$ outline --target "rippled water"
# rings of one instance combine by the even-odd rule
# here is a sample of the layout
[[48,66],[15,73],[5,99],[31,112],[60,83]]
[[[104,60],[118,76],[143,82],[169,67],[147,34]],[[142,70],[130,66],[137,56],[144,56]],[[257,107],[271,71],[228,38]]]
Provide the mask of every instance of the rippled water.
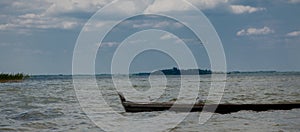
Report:
[[[21,83],[0,83],[0,131],[101,131],[86,115],[81,109],[76,96],[71,76],[34,76],[29,79]],[[300,103],[300,74],[296,73],[274,73],[258,74],[233,74],[227,76],[226,85],[223,97],[220,103],[281,103],[296,102]],[[199,113],[190,113],[186,119],[174,128],[169,128],[164,131],[262,131],[300,131],[300,109],[294,109],[285,111],[270,111],[262,112],[242,111],[235,113],[222,115],[220,114],[214,114],[210,120],[204,124],[198,124],[199,117]],[[135,101],[170,101],[175,100],[179,92],[180,84],[180,78],[176,77],[168,77],[166,81],[157,76],[151,76],[151,79],[139,76],[130,78],[132,85],[138,92],[145,92],[150,89],[150,84],[159,90],[155,90],[146,97],[133,95],[125,91],[130,88],[124,85],[125,95],[128,100]],[[113,109],[125,117],[134,118],[150,118],[158,115],[162,112],[128,113],[124,112],[110,77],[98,76],[97,82],[105,100]],[[206,98],[211,84],[210,76],[201,76],[199,95],[202,98]],[[184,80],[188,85],[185,87],[196,87],[198,82],[191,81],[194,76],[189,76]],[[87,76],[77,77],[87,82],[92,78]],[[155,122],[159,125],[169,125],[164,122]],[[106,116],[104,112],[99,112],[99,116]],[[182,100],[190,101],[195,98],[186,98]],[[111,119],[117,122],[118,119]],[[122,86],[122,77],[120,83]]]

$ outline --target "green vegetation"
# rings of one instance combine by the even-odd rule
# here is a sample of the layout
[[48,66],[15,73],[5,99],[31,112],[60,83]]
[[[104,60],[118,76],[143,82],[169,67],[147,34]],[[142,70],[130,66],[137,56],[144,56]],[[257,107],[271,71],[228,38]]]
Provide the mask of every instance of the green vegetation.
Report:
[[22,73],[12,74],[7,74],[1,73],[0,76],[0,82],[10,82],[21,81],[27,78],[29,78],[29,75],[26,75]]

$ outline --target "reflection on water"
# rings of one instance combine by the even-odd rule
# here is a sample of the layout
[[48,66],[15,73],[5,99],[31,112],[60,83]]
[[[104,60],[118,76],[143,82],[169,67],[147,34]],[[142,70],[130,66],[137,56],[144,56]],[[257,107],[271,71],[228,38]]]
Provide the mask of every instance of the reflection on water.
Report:
[[[0,83],[0,131],[94,131],[103,131],[88,119],[83,111],[81,110],[74,91],[71,76],[35,76],[21,83]],[[233,74],[227,76],[226,86],[221,103],[281,103],[296,102],[300,103],[300,75],[295,73],[286,73],[284,74],[276,73],[258,74]],[[177,127],[167,129],[166,131],[257,131],[300,131],[300,109],[295,109],[286,111],[270,111],[262,112],[242,111],[226,115],[214,114],[212,118],[203,125],[198,124],[198,117],[199,113],[192,113],[181,123]],[[163,82],[159,77],[152,76],[150,81],[145,77],[131,77],[131,81],[133,88],[140,92],[146,92],[151,89],[151,86],[160,90],[154,90],[146,96],[138,96],[128,93],[124,93],[127,99],[133,101],[154,101],[161,102],[173,100],[178,96],[180,85],[180,78],[176,77],[168,77],[167,81]],[[98,76],[97,81],[98,85],[106,101],[114,110],[127,117],[132,118],[149,118],[157,116],[161,112],[129,113],[124,112],[110,77]],[[206,99],[211,83],[209,75],[201,76],[199,96]],[[194,76],[190,76],[184,81],[188,82],[188,87],[196,87],[198,82],[191,81]],[[92,78],[83,75],[80,79],[86,79],[87,81]],[[195,98],[184,98],[188,102]],[[159,125],[168,125],[163,122],[158,122]],[[105,113],[98,112],[104,117]],[[124,86],[125,89],[130,87]]]

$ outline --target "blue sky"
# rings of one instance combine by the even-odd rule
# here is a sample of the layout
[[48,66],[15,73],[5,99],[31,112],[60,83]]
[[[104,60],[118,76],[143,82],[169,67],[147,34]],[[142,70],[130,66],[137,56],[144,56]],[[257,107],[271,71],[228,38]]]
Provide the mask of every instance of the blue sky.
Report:
[[[10,0],[10,1],[0,1],[0,72],[22,72],[32,74],[70,74],[72,71],[72,57],[75,44],[78,36],[84,25],[94,13],[112,1],[110,0],[87,0],[83,1],[77,0],[30,0],[26,1]],[[218,0],[187,0],[201,10],[209,19],[215,28],[223,44],[227,63],[227,67],[229,71],[249,71],[266,70],[289,71],[300,71],[300,16],[300,0]],[[196,57],[200,68],[209,69],[210,65],[204,49],[201,45],[197,45],[198,41],[185,29],[181,25],[171,21],[165,20],[165,18],[137,17],[137,18],[129,20],[116,27],[120,32],[134,31],[138,29],[160,27],[171,30],[175,33],[182,34],[183,39],[190,40],[187,44],[192,50]],[[183,12],[191,17],[196,14],[189,14],[189,10],[181,5],[176,5],[176,2],[171,0],[141,0],[138,2],[126,2],[121,6],[111,11],[111,15],[116,17],[128,13],[145,8],[145,12],[149,11],[156,12]],[[156,51],[149,51],[136,57],[130,68],[131,72],[150,71],[156,69],[172,67],[176,65],[170,56]],[[99,49],[96,61],[96,71],[99,73],[108,73],[110,69],[110,58],[114,52],[122,35],[117,35],[108,36]],[[155,43],[176,43],[177,39],[168,34],[161,34]],[[107,20],[99,20],[99,24],[95,25],[101,27],[113,20],[105,19]]]

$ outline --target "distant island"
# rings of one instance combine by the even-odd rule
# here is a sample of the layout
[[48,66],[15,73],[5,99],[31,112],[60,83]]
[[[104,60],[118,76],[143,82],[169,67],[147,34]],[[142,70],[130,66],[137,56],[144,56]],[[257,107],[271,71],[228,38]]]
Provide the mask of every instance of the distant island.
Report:
[[29,75],[26,75],[22,73],[12,74],[7,74],[1,73],[0,76],[0,83],[11,82],[18,82],[22,81],[27,78],[29,78]]
[[151,73],[137,73],[132,75],[151,75],[149,74],[156,75],[162,75],[160,74],[169,75],[203,75],[210,74],[214,73],[210,70],[194,69],[181,70],[175,67],[171,68],[173,69],[168,69],[158,70]]
[[[150,73],[148,72],[144,72],[132,74],[132,75],[143,76],[147,76],[151,74],[154,75],[163,75],[161,74],[168,75],[199,75],[216,74],[223,74],[225,73],[223,72],[217,72],[209,70],[197,69],[193,69],[181,70],[175,67],[168,69],[158,70]],[[245,74],[262,73],[279,73],[276,71],[247,71],[249,72],[241,71],[232,71],[230,72],[226,72],[225,74]]]

